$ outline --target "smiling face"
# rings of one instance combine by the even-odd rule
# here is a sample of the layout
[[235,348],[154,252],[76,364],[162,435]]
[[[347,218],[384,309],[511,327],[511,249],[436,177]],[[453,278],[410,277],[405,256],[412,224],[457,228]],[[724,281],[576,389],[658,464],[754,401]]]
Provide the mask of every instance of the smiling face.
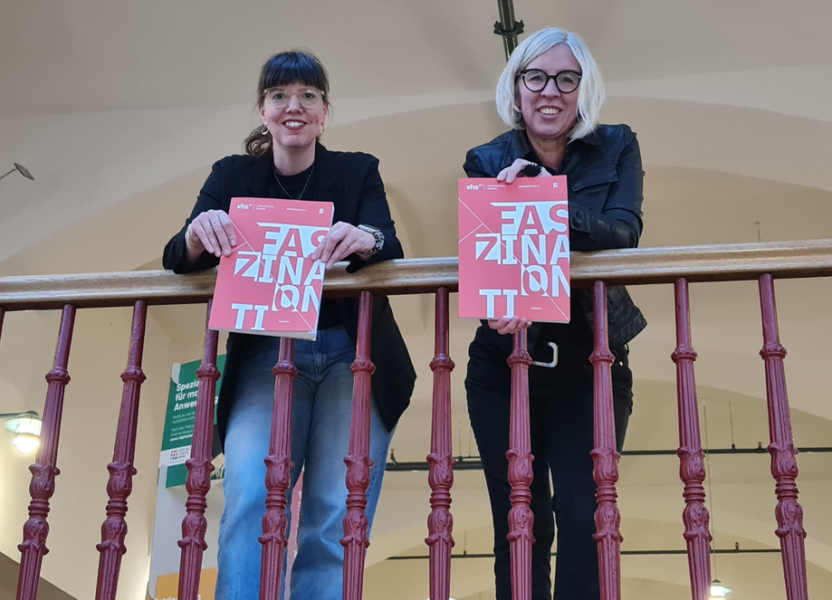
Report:
[[273,141],[275,151],[282,149],[289,151],[305,150],[314,145],[324,126],[328,115],[328,106],[319,93],[316,101],[312,103],[304,100],[304,94],[312,88],[308,84],[295,83],[279,87],[288,99],[288,103],[284,106],[277,106],[266,98],[261,101],[259,108],[263,123],[268,129]]
[[[538,92],[531,92],[519,77],[516,84],[517,97],[527,132],[530,138],[550,141],[555,140],[567,142],[569,134],[577,122],[578,90],[567,94],[561,93],[557,88],[553,79],[548,80],[544,89]],[[581,67],[568,45],[562,43],[554,46],[529,63],[526,69],[539,69],[551,76],[563,71],[574,71],[581,74]]]

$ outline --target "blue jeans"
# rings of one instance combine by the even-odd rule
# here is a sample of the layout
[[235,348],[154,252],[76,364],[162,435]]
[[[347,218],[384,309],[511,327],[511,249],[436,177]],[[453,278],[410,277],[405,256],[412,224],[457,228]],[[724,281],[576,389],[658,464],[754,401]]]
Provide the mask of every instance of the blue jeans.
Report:
[[[337,600],[342,599],[344,550],[341,544],[347,497],[345,457],[348,453],[353,382],[350,366],[355,357],[355,348],[342,326],[319,331],[316,342],[295,340],[295,365],[299,371],[294,382],[292,421],[292,488],[304,467],[303,497],[298,535],[298,547],[291,578],[291,597],[296,599]],[[224,509],[219,530],[217,600],[258,600],[260,586],[262,518],[265,512],[265,458],[268,452],[275,380],[271,370],[278,360],[279,340],[274,337],[254,346],[242,362],[225,441]],[[392,432],[387,431],[373,402],[371,418],[370,457],[374,464],[370,471],[367,514],[371,524],[377,504]]]

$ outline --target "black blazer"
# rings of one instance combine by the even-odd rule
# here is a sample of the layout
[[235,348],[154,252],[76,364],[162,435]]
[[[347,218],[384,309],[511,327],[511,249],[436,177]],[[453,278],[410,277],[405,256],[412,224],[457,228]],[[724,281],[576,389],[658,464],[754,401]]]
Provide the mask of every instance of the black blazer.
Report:
[[[380,252],[367,261],[352,256],[347,271],[354,272],[366,265],[403,256],[401,245],[396,236],[376,158],[365,153],[331,152],[316,143],[316,200],[334,202],[334,221],[372,225],[384,232],[384,246]],[[184,226],[168,243],[164,250],[163,265],[177,274],[208,269],[218,265],[219,258],[205,252],[192,264],[188,265],[185,241],[186,226],[198,215],[210,209],[228,211],[232,197],[270,197],[273,159],[271,152],[259,158],[241,155],[228,156],[215,163]],[[375,296],[373,304],[371,358],[376,367],[371,386],[383,421],[390,431],[409,404],[416,378],[410,357],[386,296]],[[265,338],[244,334],[229,334],[226,365],[221,383],[217,415],[220,436],[223,440],[236,384],[236,376],[246,348],[261,342]],[[358,298],[336,299],[338,314],[354,344],[357,336]]]

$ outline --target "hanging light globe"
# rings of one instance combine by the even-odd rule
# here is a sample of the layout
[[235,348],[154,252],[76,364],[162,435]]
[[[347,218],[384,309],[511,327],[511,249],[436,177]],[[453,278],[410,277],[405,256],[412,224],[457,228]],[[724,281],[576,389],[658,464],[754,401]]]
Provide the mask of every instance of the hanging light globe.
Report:
[[15,433],[15,437],[12,442],[21,454],[29,454],[40,448],[40,437],[42,426],[42,419],[35,413],[31,411],[26,413],[6,415],[0,415],[0,417],[8,416],[12,416],[13,418],[6,420],[4,424],[5,428]]
[[714,579],[711,584],[710,591],[709,600],[724,600],[727,594],[731,593],[731,590],[724,586],[718,579]]
[[40,438],[37,436],[29,434],[19,434],[11,441],[21,454],[30,454],[37,450],[40,446]]

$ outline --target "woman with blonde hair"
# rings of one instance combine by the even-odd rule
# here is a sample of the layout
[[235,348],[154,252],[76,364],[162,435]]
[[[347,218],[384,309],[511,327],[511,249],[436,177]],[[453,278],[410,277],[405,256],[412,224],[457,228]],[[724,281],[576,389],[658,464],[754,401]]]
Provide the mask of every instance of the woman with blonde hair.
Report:
[[[528,328],[528,349],[535,363],[529,369],[530,414],[534,480],[531,486],[535,544],[532,548],[532,599],[551,600],[550,557],[557,522],[556,600],[599,600],[600,595],[594,520],[596,485],[593,478],[593,373],[588,359],[593,350],[592,297],[586,290],[573,290],[569,324],[535,323],[515,317],[483,322],[470,346],[466,386],[469,414],[481,457],[492,507],[497,600],[511,600],[508,514],[510,509],[508,471],[511,373],[506,361],[512,350],[512,334]],[[642,173],[640,153],[635,134],[625,125],[597,125],[605,95],[598,68],[587,47],[578,36],[553,27],[532,34],[515,49],[498,83],[496,94],[497,112],[511,130],[468,152],[464,166],[468,177],[494,177],[511,185],[520,177],[567,175],[571,250],[582,251],[636,247],[642,231]],[[615,356],[612,372],[617,441],[620,451],[632,406],[632,374],[628,365],[628,344],[647,324],[623,287],[608,288],[609,344]]]

